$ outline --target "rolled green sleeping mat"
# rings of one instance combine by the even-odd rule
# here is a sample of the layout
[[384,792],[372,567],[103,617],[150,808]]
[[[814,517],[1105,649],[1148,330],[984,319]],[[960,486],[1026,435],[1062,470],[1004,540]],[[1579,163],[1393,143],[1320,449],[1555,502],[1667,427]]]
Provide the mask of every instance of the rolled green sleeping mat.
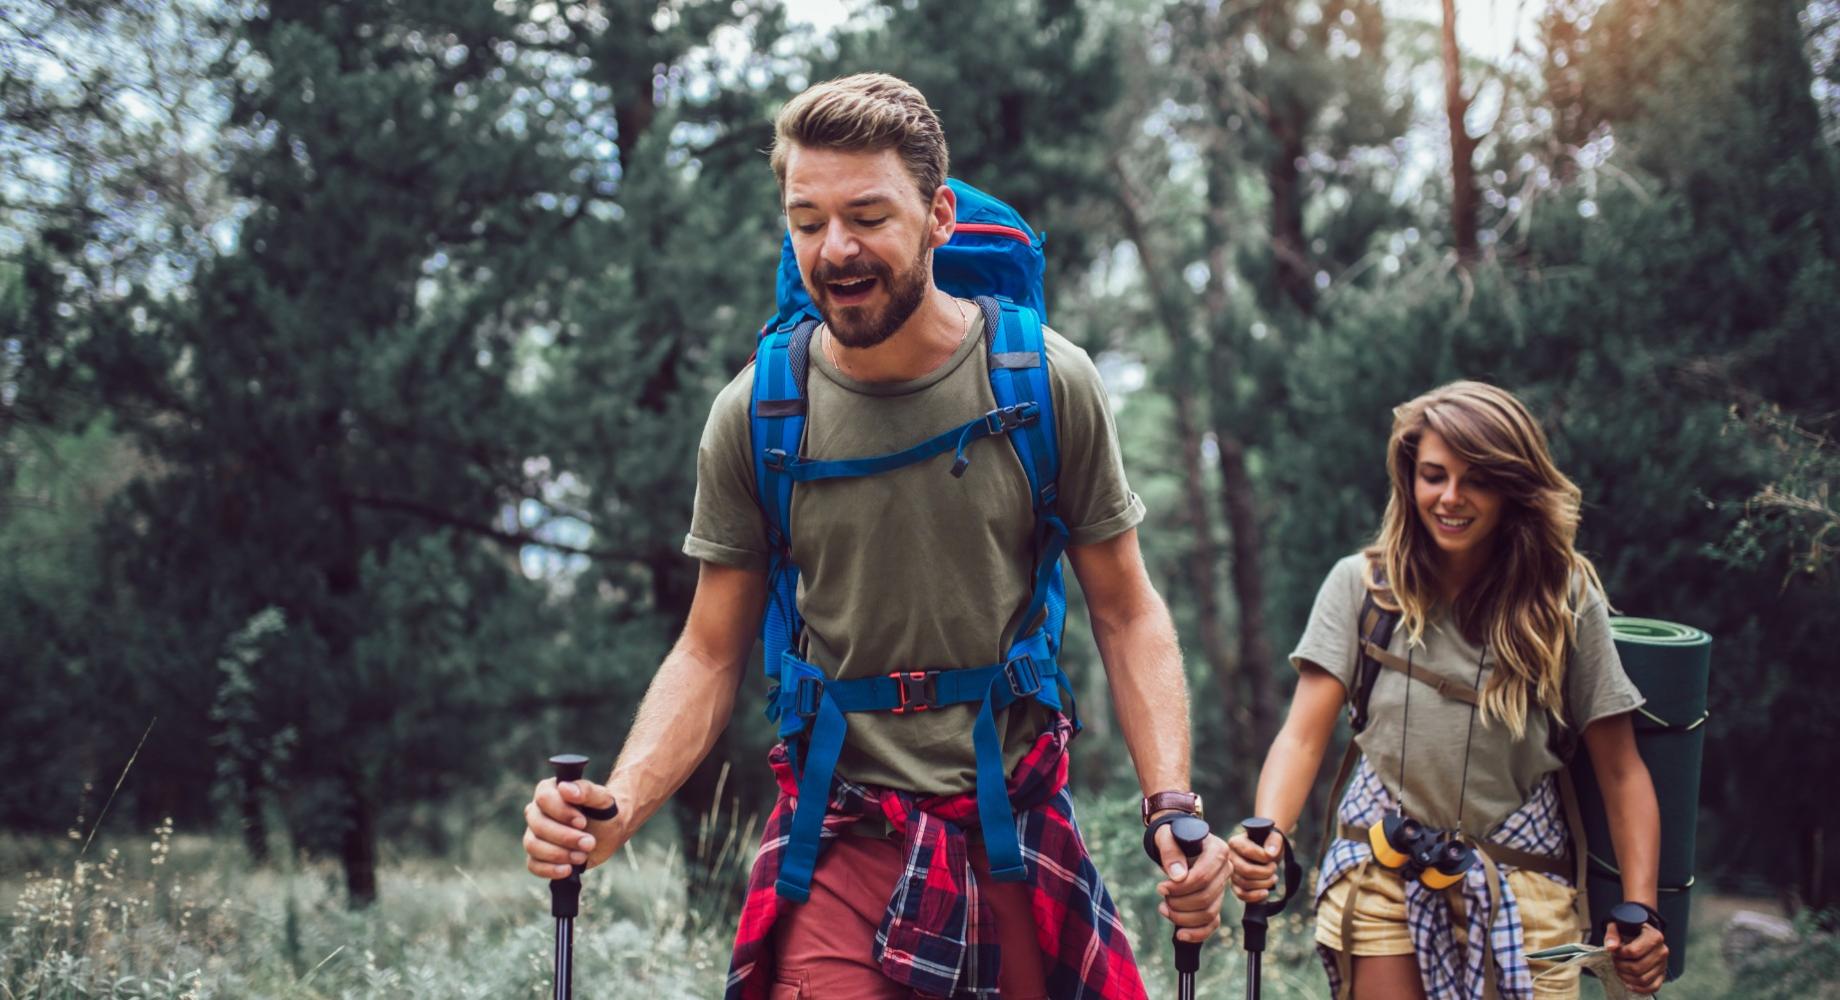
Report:
[[[1637,748],[1652,777],[1660,809],[1659,908],[1668,926],[1669,980],[1679,977],[1685,964],[1701,770],[1707,713],[1711,639],[1705,632],[1689,626],[1646,618],[1612,617],[1612,633],[1624,670],[1646,699],[1633,718]],[[1571,764],[1590,855],[1588,883],[1594,943],[1601,943],[1600,931],[1609,909],[1622,899],[1621,882],[1604,802],[1587,754],[1579,753]]]

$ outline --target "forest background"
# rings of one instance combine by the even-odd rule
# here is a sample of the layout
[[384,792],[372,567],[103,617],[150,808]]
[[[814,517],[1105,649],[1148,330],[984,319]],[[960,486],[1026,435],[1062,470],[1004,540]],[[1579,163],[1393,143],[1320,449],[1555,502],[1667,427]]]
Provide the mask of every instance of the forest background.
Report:
[[[1699,889],[1775,900],[1818,948],[1840,898],[1840,799],[1832,791],[1840,537],[1840,2],[1828,0],[917,0],[786,6],[776,0],[400,0],[396,2],[4,0],[0,8],[0,854],[7,995],[448,996],[542,992],[546,915],[518,851],[519,809],[549,752],[580,749],[607,767],[651,673],[683,622],[697,567],[679,552],[694,487],[694,449],[712,395],[745,363],[768,313],[782,221],[764,154],[777,105],[808,83],[867,68],[900,74],[924,90],[945,122],[955,174],[1010,201],[1047,234],[1049,322],[1094,355],[1112,393],[1130,477],[1149,507],[1143,548],[1180,627],[1195,708],[1196,784],[1223,818],[1241,814],[1290,688],[1289,650],[1328,566],[1372,536],[1386,492],[1382,453],[1392,405],[1453,377],[1486,378],[1523,396],[1587,498],[1581,538],[1621,612],[1697,625],[1716,637],[1699,832]],[[668,995],[711,995],[769,786],[752,674],[734,724],[664,815],[595,889],[610,915],[586,960]],[[1087,722],[1074,775],[1089,827],[1128,841],[1135,790],[1090,640],[1076,614],[1067,655]],[[1108,849],[1107,869],[1146,954],[1165,950],[1129,851]],[[1321,986],[1293,940],[1298,996]]]

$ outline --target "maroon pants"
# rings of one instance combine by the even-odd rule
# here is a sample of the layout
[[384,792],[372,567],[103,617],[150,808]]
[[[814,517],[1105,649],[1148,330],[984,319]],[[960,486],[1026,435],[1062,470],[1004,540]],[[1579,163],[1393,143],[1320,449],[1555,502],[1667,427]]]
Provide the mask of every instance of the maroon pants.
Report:
[[[771,1000],[905,1000],[918,995],[885,977],[873,957],[873,941],[906,858],[901,841],[844,834],[826,843],[816,866],[808,902],[783,908],[774,929],[777,970]],[[969,850],[981,895],[992,912],[1002,957],[999,985],[1003,1000],[1046,1000],[1042,956],[1036,941],[1029,886],[1021,883],[1000,883],[991,878],[981,843]]]

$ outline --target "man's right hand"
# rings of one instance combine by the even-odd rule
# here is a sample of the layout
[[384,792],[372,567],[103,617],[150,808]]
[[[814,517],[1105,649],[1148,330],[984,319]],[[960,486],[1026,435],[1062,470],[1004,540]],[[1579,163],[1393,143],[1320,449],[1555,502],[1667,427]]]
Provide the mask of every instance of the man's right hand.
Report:
[[606,786],[583,780],[560,783],[550,777],[538,784],[524,811],[527,827],[523,840],[528,869],[533,875],[550,880],[567,877],[572,871],[571,865],[596,866],[610,856],[625,839],[615,826],[619,821],[594,822],[574,807],[578,804],[594,808],[604,808],[614,803],[614,797]]

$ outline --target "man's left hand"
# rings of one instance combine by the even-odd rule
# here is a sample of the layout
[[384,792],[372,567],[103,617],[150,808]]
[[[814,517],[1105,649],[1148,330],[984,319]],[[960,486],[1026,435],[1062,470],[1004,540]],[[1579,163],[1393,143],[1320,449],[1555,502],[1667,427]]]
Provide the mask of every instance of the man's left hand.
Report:
[[1165,825],[1156,832],[1156,842],[1167,880],[1158,884],[1157,890],[1162,899],[1157,910],[1177,927],[1176,937],[1183,942],[1201,943],[1214,933],[1220,925],[1220,909],[1227,885],[1229,870],[1227,845],[1220,837],[1211,835],[1205,840],[1202,853],[1191,861],[1181,851],[1169,827]]

